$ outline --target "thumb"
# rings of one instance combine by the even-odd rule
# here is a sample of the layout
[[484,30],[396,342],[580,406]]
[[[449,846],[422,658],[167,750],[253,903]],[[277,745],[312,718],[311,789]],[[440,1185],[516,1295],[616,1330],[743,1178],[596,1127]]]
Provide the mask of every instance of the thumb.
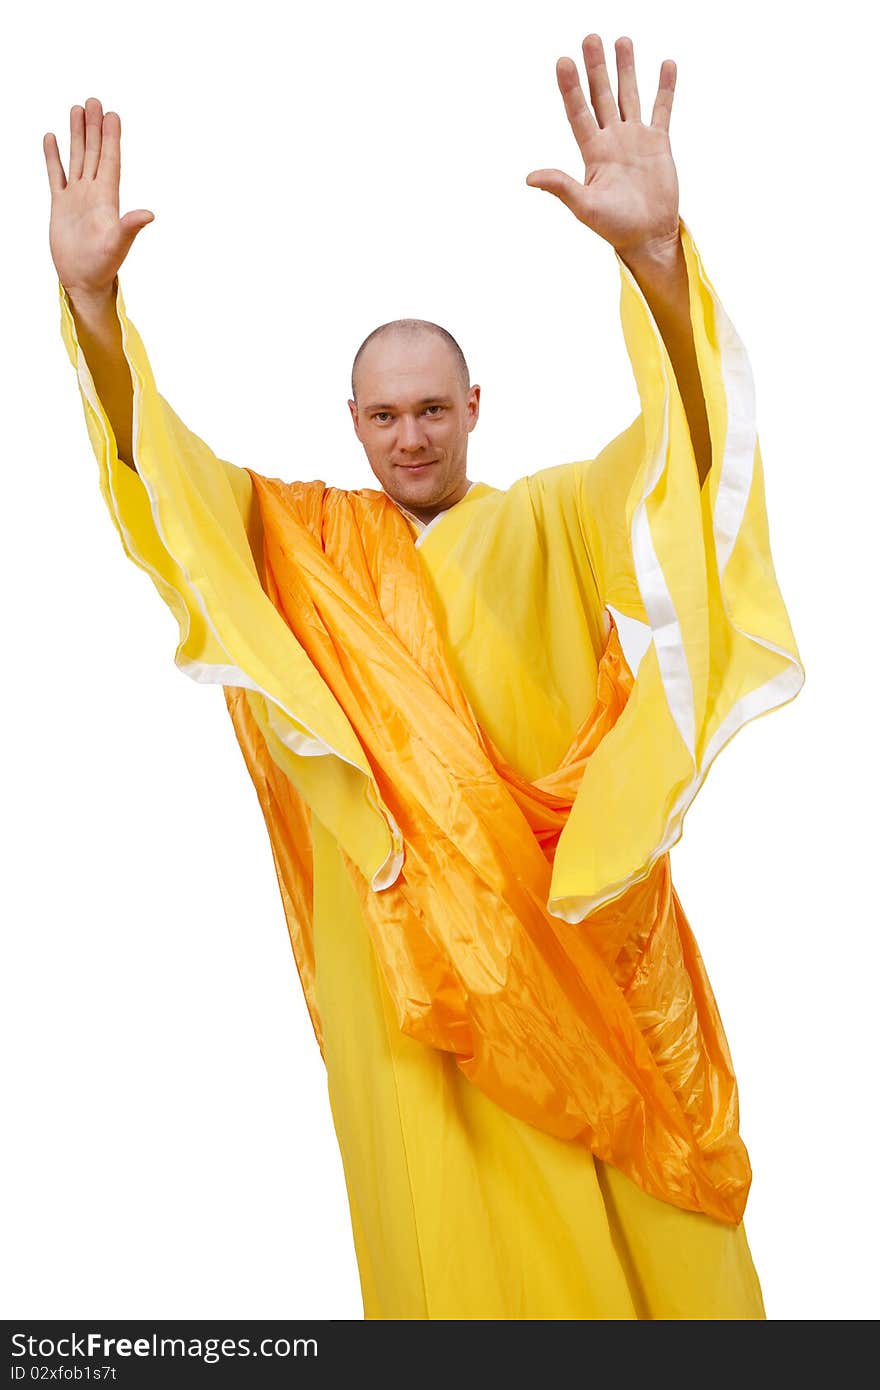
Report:
[[584,185],[559,169],[540,169],[529,174],[526,179],[527,185],[555,194],[577,217],[582,218],[585,211],[586,198]]
[[138,209],[127,213],[120,220],[118,231],[121,243],[125,248],[126,255],[136,236],[140,230],[154,220],[154,214],[146,209]]

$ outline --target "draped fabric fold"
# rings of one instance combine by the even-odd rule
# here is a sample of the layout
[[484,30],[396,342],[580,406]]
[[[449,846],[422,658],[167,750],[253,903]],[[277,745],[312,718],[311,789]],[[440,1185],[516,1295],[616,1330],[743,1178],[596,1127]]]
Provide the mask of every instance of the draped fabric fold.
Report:
[[126,312],[121,284],[117,281],[115,305],[133,385],[133,447],[137,472],[119,460],[113,430],[79,343],[70,298],[59,281],[62,338],[76,373],[90,441],[98,463],[100,491],[128,556],[148,574],[178,623],[179,641],[174,654],[175,664],[193,680],[252,690],[251,710],[275,759],[377,889],[396,877],[404,856],[400,831],[379,801],[376,785],[354,731],[263,590],[254,551],[258,549],[259,523],[247,471],[221,459],[183,423],[158,390],[142,339]]
[[632,425],[579,470],[580,515],[602,602],[647,625],[651,640],[638,670],[637,687],[625,714],[586,770],[556,856],[551,888],[551,911],[576,922],[624,890],[681,838],[683,819],[717,754],[747,722],[793,699],[804,685],[803,669],[771,557],[752,375],[746,352],[707,274],[688,226],[680,219],[680,235],[687,265],[692,329],[711,436],[712,466],[701,490],[682,399],[665,345],[640,287],[619,256],[622,325],[642,409]]
[[[737,1088],[724,1031],[696,943],[671,881],[668,850],[712,759],[743,723],[795,695],[804,677],[770,560],[759,453],[749,409],[747,366],[682,223],[691,287],[691,312],[712,431],[713,469],[701,494],[682,405],[662,342],[633,278],[622,266],[622,319],[643,409],[637,421],[594,460],[572,471],[586,558],[601,601],[648,622],[652,641],[634,676],[610,614],[594,691],[584,691],[584,717],[556,769],[530,780],[511,767],[482,726],[452,664],[410,525],[384,492],[278,480],[224,462],[185,427],[157,391],[146,354],[117,288],[116,304],[134,387],[134,472],[119,461],[110,425],[76,338],[75,320],[61,286],[62,330],[79,382],[104,498],[129,557],[146,570],[180,625],[176,664],[194,679],[220,684],[266,821],[296,961],[319,1046],[323,1040],[314,991],[309,828],[314,815],[338,840],[401,1031],[454,1056],[463,1073],[503,1108],[553,1135],[585,1145],[660,1199],[734,1223],[742,1219],[750,1178],[748,1156],[738,1132]],[[536,524],[527,488],[515,485],[504,518],[531,545]]]

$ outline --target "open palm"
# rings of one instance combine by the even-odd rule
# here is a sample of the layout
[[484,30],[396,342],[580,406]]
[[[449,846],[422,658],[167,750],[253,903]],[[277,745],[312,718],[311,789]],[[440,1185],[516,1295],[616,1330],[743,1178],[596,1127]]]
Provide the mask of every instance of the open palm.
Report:
[[568,57],[559,58],[555,72],[567,115],[584,161],[585,177],[582,184],[559,169],[541,169],[527,175],[527,184],[555,194],[580,220],[614,246],[621,256],[661,246],[678,238],[678,178],[672,157],[668,132],[677,69],[672,59],[663,62],[650,125],[642,124],[631,39],[617,39],[618,101],[613,97],[600,36],[591,33],[582,44],[594,115],[586,101],[575,62]]
[[85,106],[75,105],[70,109],[70,148],[69,173],[65,175],[54,132],[44,134],[43,144],[51,195],[49,239],[50,249],[59,280],[66,289],[90,296],[107,294],[138,232],[155,217],[151,210],[141,208],[119,216],[119,200],[121,157],[121,120],[115,111],[104,112],[99,98],[87,98]]

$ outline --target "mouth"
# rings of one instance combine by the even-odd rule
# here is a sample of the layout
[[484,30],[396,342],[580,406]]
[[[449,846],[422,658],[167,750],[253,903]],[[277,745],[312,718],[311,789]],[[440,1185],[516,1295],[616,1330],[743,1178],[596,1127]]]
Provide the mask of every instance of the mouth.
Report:
[[439,460],[434,460],[418,464],[410,465],[396,465],[401,469],[410,473],[419,474],[425,472]]

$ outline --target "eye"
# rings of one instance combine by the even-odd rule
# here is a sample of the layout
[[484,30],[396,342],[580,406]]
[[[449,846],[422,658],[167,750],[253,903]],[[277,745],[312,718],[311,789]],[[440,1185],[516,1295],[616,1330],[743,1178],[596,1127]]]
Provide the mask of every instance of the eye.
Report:
[[382,415],[386,416],[390,414],[386,410],[381,412],[376,412],[373,417],[374,419],[379,420]]
[[442,411],[443,407],[442,405],[432,405],[426,408],[429,411],[433,410],[436,411]]

